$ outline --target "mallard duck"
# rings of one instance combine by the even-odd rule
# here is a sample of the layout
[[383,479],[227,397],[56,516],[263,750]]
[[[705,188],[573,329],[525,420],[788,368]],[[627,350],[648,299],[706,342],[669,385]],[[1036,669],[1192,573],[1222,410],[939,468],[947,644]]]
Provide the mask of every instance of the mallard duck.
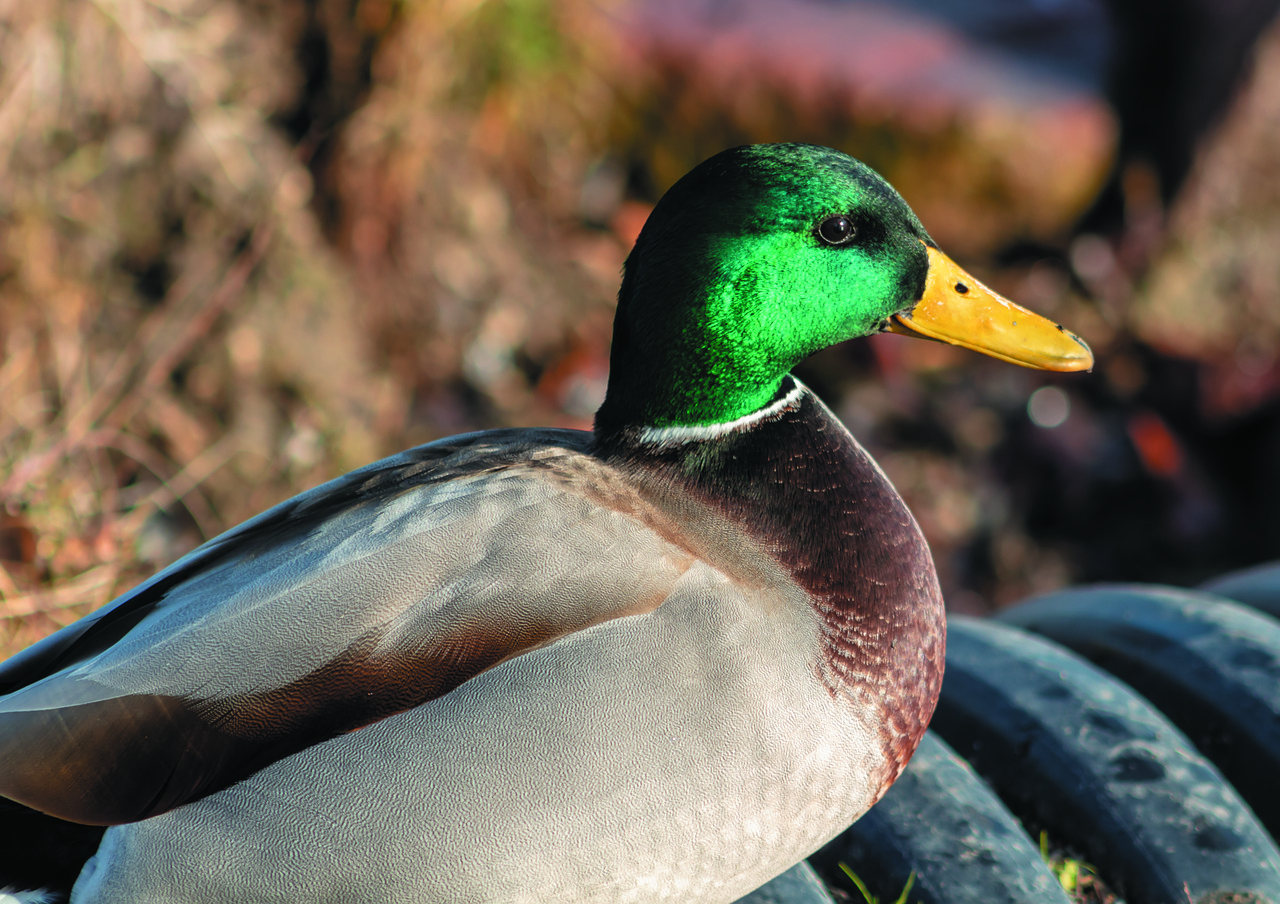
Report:
[[922,736],[940,690],[945,626],[942,601],[928,548],[912,516],[881,470],[816,396],[788,371],[819,348],[885,330],[950,342],[1028,366],[1072,371],[1092,365],[1088,347],[1068,331],[994,294],[946,258],[896,191],[865,165],[832,149],[789,143],[728,149],[689,172],[658,203],[624,266],[606,395],[593,430],[492,430],[436,441],[375,463],[291,499],[212,540],[104,608],[42,641],[0,667],[0,795],[65,821],[112,826],[74,884],[73,902],[731,902],[814,850],[871,806],[898,776]]

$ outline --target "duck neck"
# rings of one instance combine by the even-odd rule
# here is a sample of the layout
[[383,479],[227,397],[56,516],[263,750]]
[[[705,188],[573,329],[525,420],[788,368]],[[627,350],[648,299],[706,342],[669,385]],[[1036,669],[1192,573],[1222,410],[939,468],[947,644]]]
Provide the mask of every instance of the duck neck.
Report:
[[[628,269],[621,288],[610,357],[610,373],[605,401],[596,414],[596,434],[611,435],[628,428],[695,428],[729,424],[747,418],[777,400],[782,382],[794,361],[780,360],[773,345],[739,335],[731,319],[711,316],[707,312],[749,306],[756,302],[741,287],[705,280],[673,280],[654,287]],[[667,302],[659,305],[636,298],[643,290],[650,296],[659,291]]]

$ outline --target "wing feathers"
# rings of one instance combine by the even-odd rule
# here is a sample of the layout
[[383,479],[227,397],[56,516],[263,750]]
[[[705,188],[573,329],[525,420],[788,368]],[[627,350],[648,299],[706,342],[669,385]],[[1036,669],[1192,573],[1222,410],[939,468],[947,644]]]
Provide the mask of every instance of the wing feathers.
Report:
[[13,800],[75,823],[106,825],[146,818],[209,792],[208,782],[214,776],[225,776],[247,760],[241,744],[194,717],[181,700],[157,695],[135,695],[59,709],[0,713],[0,762],[4,763],[0,792]]
[[[290,501],[205,546],[86,625],[78,623],[0,675],[15,683],[35,682],[0,700],[0,794],[63,819],[90,824],[114,824],[147,818],[226,787],[278,758],[437,698],[499,662],[609,619],[650,611],[658,606],[693,559],[636,517],[646,504],[627,496],[615,473],[571,446],[583,441],[566,432],[556,444],[496,443],[464,437],[448,455],[430,446],[386,461]],[[616,506],[592,497],[593,472],[600,472]]]

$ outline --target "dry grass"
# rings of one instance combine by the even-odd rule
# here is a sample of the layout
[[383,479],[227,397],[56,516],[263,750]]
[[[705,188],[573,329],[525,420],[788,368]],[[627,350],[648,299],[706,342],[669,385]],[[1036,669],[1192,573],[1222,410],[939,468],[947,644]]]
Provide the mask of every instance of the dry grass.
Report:
[[[613,296],[625,250],[647,210],[642,196],[605,211],[606,229],[583,226],[584,188],[598,163],[606,196],[629,167],[648,167],[654,186],[726,141],[805,137],[850,146],[888,135],[883,124],[827,120],[826,106],[786,119],[786,100],[742,93],[723,116],[702,115],[716,98],[687,92],[687,77],[661,68],[640,82],[607,23],[610,0],[64,0],[0,4],[0,658],[83,614],[221,530],[304,488],[382,455],[441,435],[496,425],[586,424],[603,391]],[[1023,460],[1018,429],[1035,375],[939,346],[888,339],[818,356],[804,371],[883,462],[926,530],[950,603],[975,612],[1072,581],[1083,569],[1072,543],[1036,536],[1002,462]],[[1131,285],[1093,305],[1052,267],[977,274],[1081,332],[1101,353],[1097,394],[1127,405],[1149,379],[1131,352],[1132,333],[1167,344],[1160,324],[1180,323],[1175,339],[1212,334],[1213,343],[1186,353],[1227,358],[1217,396],[1247,413],[1276,395],[1275,262],[1264,236],[1274,232],[1274,101],[1279,31],[1264,46],[1262,73],[1204,167],[1132,320],[1125,306]],[[951,179],[980,188],[996,164],[949,153],[951,126],[916,139]],[[1087,461],[1089,436],[1112,428],[1102,412],[1052,451]],[[976,213],[966,205],[929,214],[934,226],[999,215],[1007,197]],[[1226,327],[1216,332],[1186,326],[1211,295]]]
[[[605,90],[582,57],[559,53],[511,62],[500,51],[504,27],[554,38],[563,25],[543,2],[336,3],[243,3],[232,0],[68,0],[45,4],[0,3],[0,500],[0,658],[86,613],[204,539],[295,492],[417,440],[500,422],[583,421],[596,399],[622,243],[604,234],[558,248],[555,212],[593,152],[583,123]],[[306,40],[327,42],[327,86],[307,85]],[[360,71],[361,35],[382,39],[368,81]],[[311,128],[297,137],[281,125],[311,104]],[[369,100],[347,126],[324,103],[358,105],[366,92]],[[551,185],[536,184],[532,173],[551,173]]]

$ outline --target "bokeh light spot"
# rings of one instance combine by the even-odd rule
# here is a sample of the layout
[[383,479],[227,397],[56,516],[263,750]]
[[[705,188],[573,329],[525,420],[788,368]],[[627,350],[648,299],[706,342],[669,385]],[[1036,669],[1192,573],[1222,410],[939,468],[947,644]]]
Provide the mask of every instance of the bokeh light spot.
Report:
[[1043,428],[1056,428],[1065,422],[1070,413],[1070,400],[1066,393],[1056,386],[1046,386],[1038,389],[1030,396],[1027,406],[1028,416],[1036,426]]

